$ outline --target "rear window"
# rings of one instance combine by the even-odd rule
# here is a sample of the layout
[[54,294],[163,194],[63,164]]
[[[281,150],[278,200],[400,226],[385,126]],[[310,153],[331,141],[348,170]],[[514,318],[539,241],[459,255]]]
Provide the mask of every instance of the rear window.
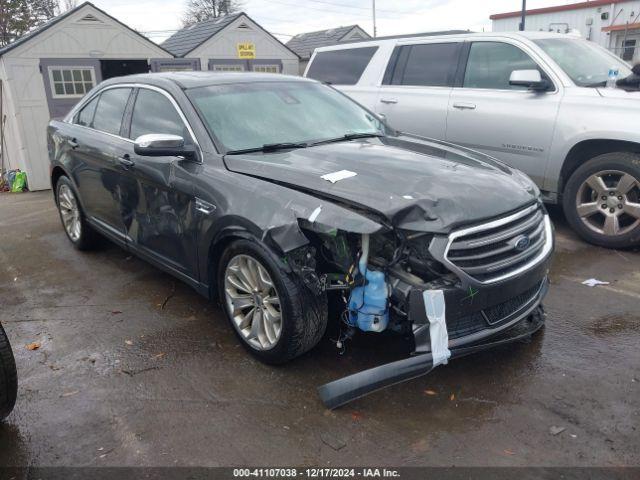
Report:
[[316,54],[313,61],[310,66],[306,76],[322,82],[339,85],[355,85],[359,80],[364,71],[378,47],[360,47],[362,48],[345,49],[332,51],[320,52]]
[[[400,47],[394,71],[390,83],[397,85],[424,86],[453,86],[459,57],[459,43],[434,43],[430,44],[420,44]],[[384,76],[389,77],[388,73]]]

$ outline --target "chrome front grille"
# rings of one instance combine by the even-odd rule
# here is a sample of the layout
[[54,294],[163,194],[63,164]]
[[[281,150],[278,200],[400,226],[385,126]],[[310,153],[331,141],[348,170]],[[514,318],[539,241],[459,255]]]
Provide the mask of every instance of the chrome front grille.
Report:
[[512,215],[480,225],[452,232],[449,237],[449,241],[445,254],[445,260],[452,267],[481,283],[494,283],[516,275],[532,267],[545,258],[551,250],[553,241],[550,220],[540,205],[533,205]]

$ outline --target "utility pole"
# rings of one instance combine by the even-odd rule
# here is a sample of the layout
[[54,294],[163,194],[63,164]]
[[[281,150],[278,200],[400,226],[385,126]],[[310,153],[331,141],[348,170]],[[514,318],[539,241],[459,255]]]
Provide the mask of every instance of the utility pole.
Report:
[[524,31],[525,29],[526,6],[526,0],[522,0],[521,23],[520,21],[519,31]]
[[375,0],[372,0],[372,4],[373,20],[373,36],[375,39],[377,35],[376,20],[376,13]]

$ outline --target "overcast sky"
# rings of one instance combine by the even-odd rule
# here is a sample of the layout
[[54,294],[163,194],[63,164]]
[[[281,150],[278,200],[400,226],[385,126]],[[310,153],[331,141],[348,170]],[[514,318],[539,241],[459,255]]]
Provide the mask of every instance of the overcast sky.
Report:
[[[491,30],[490,14],[518,10],[521,5],[521,0],[376,0],[378,36],[452,29],[470,29],[476,31]],[[243,10],[264,27],[284,41],[298,33],[329,28],[357,23],[371,34],[372,30],[371,0],[243,0]],[[125,23],[143,32],[155,31],[151,38],[159,42],[172,32],[158,32],[178,29],[186,0],[92,0],[96,5]],[[561,4],[574,3],[579,0],[528,0],[527,8],[537,8]]]

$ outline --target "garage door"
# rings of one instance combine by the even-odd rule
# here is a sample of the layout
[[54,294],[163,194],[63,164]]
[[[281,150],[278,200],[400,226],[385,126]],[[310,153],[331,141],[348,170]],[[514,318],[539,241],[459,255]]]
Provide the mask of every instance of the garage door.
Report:
[[241,59],[209,59],[208,68],[211,71],[248,71],[268,73],[282,73],[282,61],[278,59],[240,60]]
[[165,58],[161,59],[151,59],[151,71],[154,72],[187,71],[201,70],[200,59],[196,58]]

